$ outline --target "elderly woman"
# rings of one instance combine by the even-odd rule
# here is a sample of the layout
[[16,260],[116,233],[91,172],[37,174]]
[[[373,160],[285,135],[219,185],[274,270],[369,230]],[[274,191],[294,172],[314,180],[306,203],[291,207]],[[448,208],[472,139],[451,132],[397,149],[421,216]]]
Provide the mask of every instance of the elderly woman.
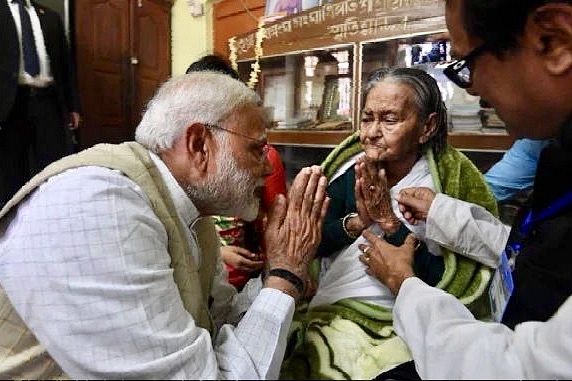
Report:
[[[332,199],[326,218],[322,242],[319,249],[319,255],[333,260],[323,260],[322,273],[318,290],[310,305],[330,304],[342,299],[351,297],[364,299],[383,306],[393,307],[393,295],[374,278],[365,274],[363,266],[357,264],[360,251],[357,244],[366,242],[361,233],[367,226],[393,244],[401,244],[410,231],[419,241],[414,265],[417,274],[431,285],[436,285],[441,279],[445,268],[441,249],[435,242],[425,241],[425,223],[410,225],[399,212],[395,196],[401,189],[412,187],[425,187],[442,192],[441,185],[453,182],[458,185],[453,192],[460,193],[458,198],[480,203],[496,212],[494,200],[478,170],[459,152],[447,145],[447,114],[436,81],[422,70],[407,68],[385,68],[374,71],[369,77],[364,87],[364,101],[359,135],[362,151],[344,164],[333,176],[327,191]],[[456,169],[453,173],[448,168]]]
[[[414,269],[417,275],[428,283],[449,291],[480,313],[486,289],[490,279],[490,271],[472,260],[458,256],[442,243],[425,239],[425,222],[410,223],[399,210],[395,197],[403,188],[422,187],[482,206],[496,215],[496,202],[481,173],[462,153],[447,145],[447,123],[446,110],[436,81],[424,71],[410,68],[386,68],[373,71],[364,86],[364,101],[359,133],[347,139],[331,153],[322,167],[331,180],[327,191],[332,200],[326,218],[320,252],[322,263],[317,291],[310,303],[308,312],[299,314],[292,329],[295,333],[297,349],[287,354],[283,376],[287,378],[369,378],[409,359],[407,347],[391,334],[391,309],[395,300],[389,289],[366,272],[367,266],[360,262],[360,244],[368,243],[360,233],[367,228],[394,245],[401,245],[410,232],[416,239]],[[296,373],[295,369],[309,369],[307,374]],[[305,367],[300,362],[309,362]]]

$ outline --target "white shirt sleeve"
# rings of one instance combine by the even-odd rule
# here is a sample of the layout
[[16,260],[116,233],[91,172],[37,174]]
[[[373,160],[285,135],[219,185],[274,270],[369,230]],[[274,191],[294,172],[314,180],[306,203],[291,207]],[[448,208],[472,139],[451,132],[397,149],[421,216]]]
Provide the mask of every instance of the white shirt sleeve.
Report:
[[146,196],[136,184],[116,171],[95,167],[82,167],[52,178],[19,207],[4,235],[0,234],[0,281],[16,310],[41,343],[69,376],[76,379],[252,379],[277,377],[286,344],[286,338],[294,309],[294,299],[276,290],[263,289],[237,326],[223,325],[214,341],[206,330],[196,326],[192,317],[184,308],[174,280],[167,248],[167,234],[162,224],[153,212]]
[[491,267],[497,267],[500,260],[500,256],[506,245],[511,227],[506,226],[483,207],[450,197],[439,192],[433,201],[429,210],[426,225],[426,238],[431,240],[455,252]]
[[487,323],[475,320],[471,313],[455,298],[441,290],[428,286],[417,278],[408,278],[403,284],[397,298],[393,313],[396,332],[408,345],[420,376],[424,379],[572,379],[572,297],[565,302],[553,318],[546,322],[528,322],[517,325],[514,331],[499,323]]

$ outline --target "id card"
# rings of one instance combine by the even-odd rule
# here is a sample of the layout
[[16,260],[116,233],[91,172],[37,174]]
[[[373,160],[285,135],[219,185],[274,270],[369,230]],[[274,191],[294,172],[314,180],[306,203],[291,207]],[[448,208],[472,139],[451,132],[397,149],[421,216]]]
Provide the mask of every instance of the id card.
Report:
[[496,270],[491,282],[489,289],[489,297],[491,309],[491,316],[493,321],[500,322],[514,288],[514,285],[511,270],[507,256],[506,251],[503,251],[501,258],[501,262],[499,266]]

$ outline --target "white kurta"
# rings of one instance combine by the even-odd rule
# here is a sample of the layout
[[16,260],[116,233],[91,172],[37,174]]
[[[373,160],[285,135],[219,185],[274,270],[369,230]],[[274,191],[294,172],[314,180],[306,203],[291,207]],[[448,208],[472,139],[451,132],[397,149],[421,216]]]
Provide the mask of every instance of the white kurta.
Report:
[[394,324],[397,333],[408,345],[420,376],[424,379],[572,379],[572,296],[564,303],[553,318],[546,322],[527,322],[517,325],[514,331],[499,323],[487,323],[475,320],[471,313],[454,297],[440,290],[427,285],[417,278],[410,278],[405,280],[397,297],[393,312]]
[[426,223],[426,238],[455,252],[491,267],[495,267],[499,264],[500,256],[506,245],[510,231],[510,227],[506,226],[483,207],[450,197],[439,192],[433,201],[429,210]]
[[[395,330],[408,344],[420,376],[424,379],[572,379],[572,298],[568,299],[549,322],[527,322],[517,325],[514,331],[499,323],[486,323],[475,320],[471,313],[454,297],[442,291],[427,285],[416,277],[405,280],[397,297],[393,313]],[[437,195],[429,212],[426,231],[428,237],[448,246],[456,241],[464,254],[487,264],[495,265],[508,237],[508,228],[482,208],[444,195]]]
[[[258,379],[277,378],[286,346],[286,338],[294,310],[294,299],[275,289],[249,290],[253,301],[248,311],[236,326],[224,324],[213,341],[205,329],[198,327],[184,307],[174,280],[167,248],[167,234],[163,225],[154,213],[149,200],[139,186],[119,172],[99,167],[83,167],[67,171],[50,179],[21,204],[16,212],[0,221],[0,282],[18,313],[40,342],[72,379]],[[244,309],[237,307],[236,290],[226,282],[226,271],[219,258],[217,275],[212,289],[213,303],[211,308],[216,322],[233,321]],[[183,222],[189,227],[198,217],[198,212],[162,162],[153,156]],[[194,233],[189,228],[187,237],[199,264],[201,255]]]

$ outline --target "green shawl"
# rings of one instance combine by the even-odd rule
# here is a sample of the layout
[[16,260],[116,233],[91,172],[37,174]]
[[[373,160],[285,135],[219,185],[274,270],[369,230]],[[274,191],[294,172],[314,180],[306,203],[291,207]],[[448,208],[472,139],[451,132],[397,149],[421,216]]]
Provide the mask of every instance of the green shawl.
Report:
[[[411,359],[407,346],[392,330],[392,310],[351,298],[342,300],[327,306],[319,306],[308,310],[304,305],[296,311],[290,331],[288,345],[282,369],[281,378],[286,379],[370,379],[383,372]],[[483,206],[494,215],[498,215],[497,204],[481,173],[465,155],[451,146],[446,146],[436,159],[431,149],[426,153],[432,177],[437,191],[459,199]],[[455,296],[479,318],[487,319],[490,314],[487,292],[492,273],[492,269],[442,247],[446,269],[436,287],[443,289]],[[347,138],[331,152],[321,165],[329,180],[340,166],[362,150],[357,133]]]

